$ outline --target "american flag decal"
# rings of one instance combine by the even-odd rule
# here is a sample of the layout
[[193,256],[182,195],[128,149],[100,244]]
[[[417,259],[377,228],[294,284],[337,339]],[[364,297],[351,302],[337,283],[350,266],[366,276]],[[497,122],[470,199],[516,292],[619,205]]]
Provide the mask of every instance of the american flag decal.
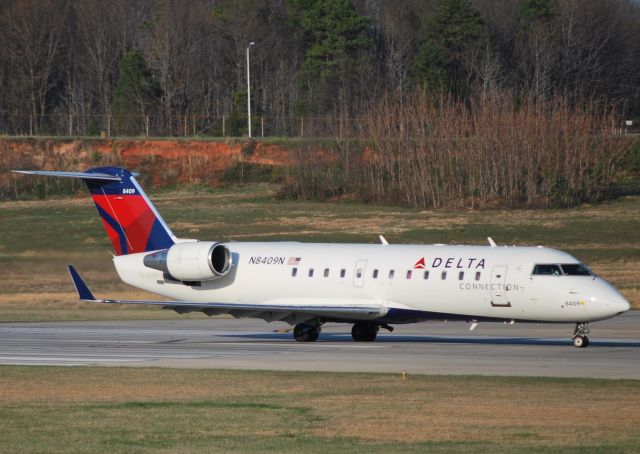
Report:
[[287,263],[289,265],[297,265],[300,263],[301,259],[300,257],[290,257]]

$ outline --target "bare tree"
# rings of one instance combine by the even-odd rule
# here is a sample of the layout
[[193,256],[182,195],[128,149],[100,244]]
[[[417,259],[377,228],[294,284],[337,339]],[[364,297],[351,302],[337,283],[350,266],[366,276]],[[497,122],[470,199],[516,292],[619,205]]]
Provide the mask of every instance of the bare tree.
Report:
[[19,107],[23,99],[28,100],[28,109],[32,114],[34,132],[38,131],[48,107],[47,98],[59,81],[61,75],[56,73],[56,63],[60,56],[64,26],[68,10],[66,0],[42,0],[33,1],[14,2],[7,7],[0,18],[0,26],[2,30],[4,46],[9,57],[12,70],[14,97]]
[[135,3],[128,0],[115,0],[108,2],[97,0],[84,0],[72,4],[77,22],[77,36],[79,51],[78,60],[83,64],[80,69],[77,64],[72,67],[72,71],[81,72],[84,81],[89,82],[89,98],[96,103],[94,110],[107,116],[111,115],[111,95],[117,79],[117,71],[119,63],[123,56],[134,44],[134,32],[137,20]]

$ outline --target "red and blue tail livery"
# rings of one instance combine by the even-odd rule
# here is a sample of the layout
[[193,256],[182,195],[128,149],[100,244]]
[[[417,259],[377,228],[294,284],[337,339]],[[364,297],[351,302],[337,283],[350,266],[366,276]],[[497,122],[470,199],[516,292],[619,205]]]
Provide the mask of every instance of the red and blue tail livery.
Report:
[[86,183],[106,231],[117,255],[122,255],[166,249],[172,246],[175,242],[175,237],[159,214],[135,179],[135,174],[123,168],[111,167],[99,167],[80,172],[32,171],[21,171],[19,173],[75,178],[81,179]]

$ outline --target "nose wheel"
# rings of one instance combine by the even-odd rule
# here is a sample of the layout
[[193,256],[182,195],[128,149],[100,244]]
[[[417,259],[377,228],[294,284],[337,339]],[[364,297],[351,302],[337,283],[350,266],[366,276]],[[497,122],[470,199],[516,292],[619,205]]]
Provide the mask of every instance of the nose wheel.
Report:
[[573,345],[578,348],[586,348],[589,344],[589,339],[586,334],[590,332],[590,330],[587,322],[580,322],[576,323],[576,327],[572,339]]

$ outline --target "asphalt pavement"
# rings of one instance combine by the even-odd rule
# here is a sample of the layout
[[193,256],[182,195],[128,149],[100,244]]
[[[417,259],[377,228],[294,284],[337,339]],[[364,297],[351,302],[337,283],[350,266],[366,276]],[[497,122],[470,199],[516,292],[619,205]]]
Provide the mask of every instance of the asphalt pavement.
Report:
[[288,325],[249,319],[211,319],[193,320],[7,323],[0,323],[0,364],[29,365],[172,367],[179,368],[220,368],[321,371],[377,372],[419,374],[471,374],[478,375],[622,378],[640,379],[640,311],[633,311],[607,321],[591,323],[590,346],[579,350],[571,345],[572,325],[553,325],[482,323],[472,332],[469,324],[458,322],[430,322],[408,325],[397,325],[393,333],[381,330],[376,341],[371,343],[352,342],[349,325],[326,324],[317,343],[301,343],[294,341]]

